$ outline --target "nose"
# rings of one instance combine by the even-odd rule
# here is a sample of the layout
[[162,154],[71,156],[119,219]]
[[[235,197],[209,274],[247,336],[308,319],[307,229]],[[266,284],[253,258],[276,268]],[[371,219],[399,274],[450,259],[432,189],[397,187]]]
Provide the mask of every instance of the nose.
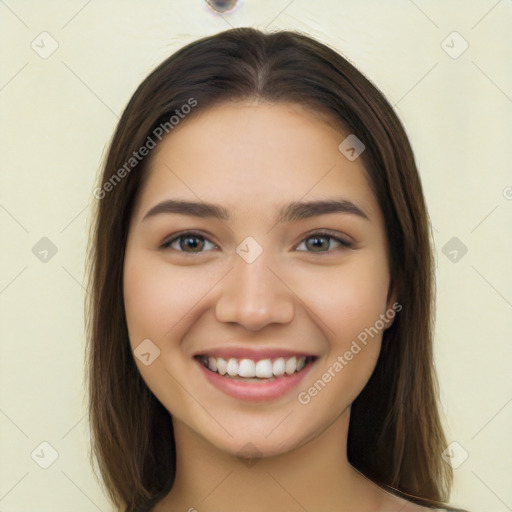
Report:
[[294,293],[288,288],[275,270],[271,270],[268,266],[268,262],[262,255],[255,261],[249,264],[241,258],[237,258],[234,263],[235,267],[227,275],[223,281],[220,296],[215,307],[215,315],[218,321],[228,323],[236,323],[251,331],[257,331],[270,324],[286,324],[293,320],[295,313]]

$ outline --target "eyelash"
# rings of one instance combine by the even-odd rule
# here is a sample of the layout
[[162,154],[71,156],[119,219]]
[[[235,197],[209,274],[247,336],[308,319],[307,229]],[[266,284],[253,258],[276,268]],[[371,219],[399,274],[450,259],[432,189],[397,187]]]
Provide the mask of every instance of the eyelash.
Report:
[[[209,241],[205,236],[199,233],[191,231],[187,231],[177,235],[172,238],[165,241],[161,244],[159,248],[164,251],[169,250],[173,250],[188,255],[200,254],[209,251],[190,252],[177,249],[173,249],[170,246],[175,242],[187,237],[194,237],[208,241],[214,245],[213,242]],[[322,238],[322,237],[339,242],[340,246],[338,249],[344,249],[353,248],[354,244],[331,234],[325,231],[318,231],[309,235],[301,241],[299,245],[310,239],[315,237]],[[335,249],[329,249],[326,251],[315,251],[301,250],[298,252],[308,252],[312,254],[321,254],[332,253]]]

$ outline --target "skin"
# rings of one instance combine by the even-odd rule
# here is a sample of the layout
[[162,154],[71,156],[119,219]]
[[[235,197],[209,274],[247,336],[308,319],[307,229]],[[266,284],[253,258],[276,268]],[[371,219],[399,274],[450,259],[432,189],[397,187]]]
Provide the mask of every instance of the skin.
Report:
[[[160,354],[149,367],[134,359],[146,384],[172,415],[177,451],[177,476],[170,494],[153,509],[157,512],[176,510],[206,512],[218,510],[255,512],[263,510],[381,512],[423,510],[383,491],[349,465],[346,454],[350,406],[366,384],[376,364],[381,344],[382,330],[306,405],[299,403],[297,393],[308,389],[345,353],[361,331],[375,323],[395,302],[394,294],[387,301],[389,284],[386,236],[382,214],[368,184],[360,158],[350,162],[337,148],[346,135],[318,114],[295,104],[272,104],[250,101],[220,105],[203,111],[179,124],[152,154],[148,178],[135,205],[127,241],[124,272],[124,302],[132,350],[147,338],[160,349]],[[265,348],[290,348],[315,354],[318,358],[297,389],[276,400],[255,403],[232,398],[209,384],[192,355],[220,347],[246,346]],[[290,202],[342,197],[356,204],[369,218],[347,213],[332,213],[280,224],[274,218],[279,207]],[[141,220],[154,205],[169,198],[217,203],[228,209],[232,218],[223,220],[165,213]],[[264,250],[254,262],[248,263],[235,252],[238,245],[250,235]],[[326,229],[334,236],[353,243],[347,248],[332,239],[323,240],[320,253],[311,248],[311,234]],[[188,230],[199,232],[199,253],[182,239],[163,249],[160,244]],[[259,456],[251,463],[238,452],[250,442]]]

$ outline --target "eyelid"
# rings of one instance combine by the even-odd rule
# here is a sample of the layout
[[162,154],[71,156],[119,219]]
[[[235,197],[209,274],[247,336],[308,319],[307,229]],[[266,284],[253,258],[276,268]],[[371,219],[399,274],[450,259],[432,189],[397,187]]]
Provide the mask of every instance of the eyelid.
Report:
[[[182,254],[191,255],[199,254],[210,251],[189,252],[180,250],[172,249],[170,247],[173,243],[186,235],[190,235],[195,236],[211,243],[217,248],[219,248],[217,244],[209,239],[204,233],[192,230],[187,230],[173,234],[170,238],[163,239],[158,249],[165,250],[173,250]],[[348,249],[353,248],[355,242],[345,238],[341,234],[332,232],[326,229],[318,229],[304,235],[296,246],[300,245],[310,238],[315,236],[320,237],[326,237],[339,242],[342,248]],[[328,254],[333,252],[337,249],[331,249],[326,251],[314,251],[300,250],[298,251],[312,254]]]

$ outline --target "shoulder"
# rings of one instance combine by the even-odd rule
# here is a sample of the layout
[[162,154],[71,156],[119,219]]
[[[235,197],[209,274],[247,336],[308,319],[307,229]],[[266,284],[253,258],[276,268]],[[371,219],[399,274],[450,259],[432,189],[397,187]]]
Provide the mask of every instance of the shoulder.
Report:
[[381,512],[448,512],[446,509],[434,508],[416,504],[404,498],[388,493],[386,493],[386,498],[383,503],[381,510]]

